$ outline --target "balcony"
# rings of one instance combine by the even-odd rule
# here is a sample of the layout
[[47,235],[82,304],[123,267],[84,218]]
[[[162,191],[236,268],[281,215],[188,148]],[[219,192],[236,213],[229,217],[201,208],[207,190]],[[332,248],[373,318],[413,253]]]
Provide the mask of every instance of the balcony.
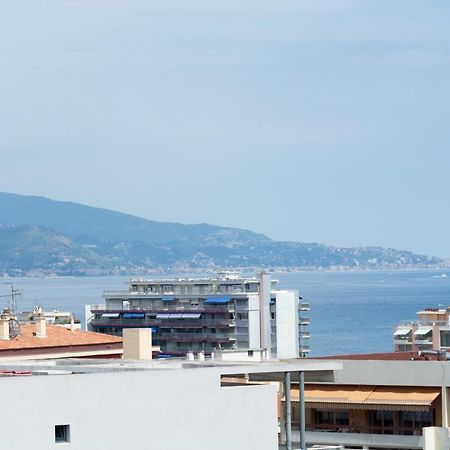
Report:
[[221,328],[226,329],[235,327],[235,323],[234,320],[224,320],[180,319],[171,320],[169,319],[153,319],[149,318],[141,319],[121,319],[119,318],[115,319],[102,318],[98,319],[94,319],[90,322],[93,327],[114,327],[119,328],[148,327],[171,328],[200,328],[198,329],[207,328]]
[[394,344],[397,345],[411,345],[413,344],[411,340],[403,339],[394,339]]
[[414,344],[417,345],[432,345],[433,343],[432,339],[430,338],[428,339],[418,339],[414,340]]
[[[361,448],[365,446],[371,448],[385,448],[408,449],[423,449],[423,437],[420,435],[415,436],[401,435],[354,433],[342,431],[342,432],[306,431],[306,441],[308,445],[320,444],[331,445],[341,445],[347,447],[357,447]],[[299,432],[295,430],[292,432],[293,443],[299,443]]]
[[298,305],[300,306],[299,307],[298,310],[301,311],[310,311],[310,304],[308,303],[302,303]]
[[235,311],[234,305],[225,304],[223,305],[197,305],[175,306],[167,305],[151,307],[140,307],[128,305],[125,305],[120,308],[108,308],[107,305],[91,305],[91,313],[119,313],[124,311],[129,312],[141,312],[156,313],[160,312],[163,313],[180,312],[193,313],[197,312],[204,313],[234,313]]
[[255,293],[250,291],[244,292],[241,290],[236,290],[220,292],[201,292],[181,293],[170,291],[146,292],[145,291],[139,292],[125,290],[119,291],[104,291],[103,298],[126,299],[138,298],[155,299],[161,298],[163,296],[175,296],[178,298],[186,299],[193,298],[206,298],[212,296],[229,295],[238,298],[246,298],[250,294]]
[[233,334],[213,333],[164,333],[153,336],[153,340],[159,342],[167,341],[182,342],[236,342],[236,338]]
[[435,326],[433,325],[440,326],[450,326],[450,322],[448,321],[436,320],[431,321],[423,320],[410,321],[412,320],[408,321],[401,321],[399,325],[399,327],[403,327],[420,326]]

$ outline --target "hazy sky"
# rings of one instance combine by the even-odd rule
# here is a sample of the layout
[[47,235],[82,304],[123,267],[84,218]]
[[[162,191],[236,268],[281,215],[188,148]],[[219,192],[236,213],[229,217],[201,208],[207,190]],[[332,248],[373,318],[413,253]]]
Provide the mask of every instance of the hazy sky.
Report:
[[0,190],[48,197],[115,209],[152,219],[190,223],[204,222],[247,228],[283,240],[315,241],[338,245],[384,245],[450,257],[450,2],[446,0],[298,0],[294,1],[124,0],[16,0],[0,2]]

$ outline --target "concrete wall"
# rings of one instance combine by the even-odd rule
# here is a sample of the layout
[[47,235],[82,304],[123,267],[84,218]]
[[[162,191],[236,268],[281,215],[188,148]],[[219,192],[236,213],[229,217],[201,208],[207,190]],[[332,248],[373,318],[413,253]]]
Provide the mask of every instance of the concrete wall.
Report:
[[250,294],[248,297],[248,322],[249,344],[249,349],[261,349],[260,313],[259,294]]
[[[1,414],[0,429],[1,448],[15,450],[65,448],[73,450],[121,450],[125,449],[142,450],[154,449],[175,450],[242,450],[246,449],[277,450],[277,395],[275,386],[267,385],[220,388],[220,374],[214,369],[195,369],[138,371],[71,375],[53,375],[1,378],[2,402],[8,408]],[[58,424],[70,424],[71,444],[55,444],[54,427]]]
[[298,318],[298,291],[276,291],[276,327],[277,333],[276,337],[277,341],[277,358],[281,359],[298,358],[299,356],[299,341]]
[[414,386],[450,386],[450,362],[432,361],[377,361],[343,360],[343,370],[335,372],[335,382],[345,384],[387,385]]

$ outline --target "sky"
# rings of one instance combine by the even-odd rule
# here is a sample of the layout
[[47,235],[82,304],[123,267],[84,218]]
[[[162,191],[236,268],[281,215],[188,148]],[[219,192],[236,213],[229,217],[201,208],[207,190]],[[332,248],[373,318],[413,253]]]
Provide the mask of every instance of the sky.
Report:
[[150,219],[188,223],[207,223],[251,229],[276,239],[354,246],[379,245],[450,258],[450,207],[450,2],[446,0],[272,0],[221,1],[201,0],[66,0],[16,0],[0,4],[0,191],[43,196],[122,211]]

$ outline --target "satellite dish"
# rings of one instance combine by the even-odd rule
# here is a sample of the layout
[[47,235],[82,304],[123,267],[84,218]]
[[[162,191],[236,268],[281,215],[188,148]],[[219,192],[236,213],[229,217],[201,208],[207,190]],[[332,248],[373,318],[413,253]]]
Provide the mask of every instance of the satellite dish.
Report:
[[20,335],[20,330],[21,328],[19,322],[15,319],[10,319],[9,324],[9,336],[10,338],[14,338]]

